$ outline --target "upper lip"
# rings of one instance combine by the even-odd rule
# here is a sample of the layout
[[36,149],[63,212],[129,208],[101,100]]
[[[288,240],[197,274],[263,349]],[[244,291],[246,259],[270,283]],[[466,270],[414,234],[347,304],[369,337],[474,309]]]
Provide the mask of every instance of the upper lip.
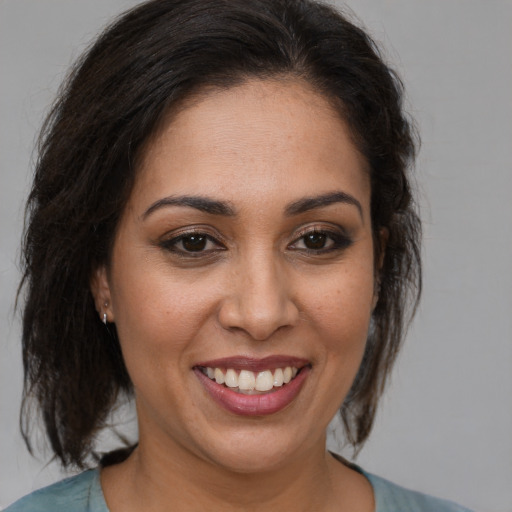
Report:
[[261,358],[257,358],[241,356],[228,357],[205,361],[199,363],[194,366],[199,367],[204,367],[247,370],[257,372],[267,370],[272,370],[278,368],[283,368],[288,366],[293,367],[300,368],[310,364],[308,360],[292,356],[282,355],[274,355]]

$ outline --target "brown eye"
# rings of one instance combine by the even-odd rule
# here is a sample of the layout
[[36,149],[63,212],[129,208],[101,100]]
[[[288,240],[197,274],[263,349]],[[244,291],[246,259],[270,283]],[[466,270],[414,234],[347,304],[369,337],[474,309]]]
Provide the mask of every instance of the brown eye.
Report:
[[304,241],[305,248],[316,250],[325,248],[326,243],[327,239],[327,235],[325,233],[317,232],[309,233],[303,237]]
[[190,252],[196,252],[203,251],[206,247],[208,240],[207,236],[201,235],[187,235],[182,238],[181,241],[183,249]]
[[159,244],[164,250],[172,253],[179,257],[188,258],[208,258],[222,251],[226,250],[225,246],[215,238],[206,233],[200,232],[192,232],[184,233],[168,240],[162,240]]
[[313,229],[304,233],[288,247],[293,250],[302,251],[311,255],[321,255],[337,251],[342,251],[347,248],[352,244],[352,240],[347,234],[333,230]]

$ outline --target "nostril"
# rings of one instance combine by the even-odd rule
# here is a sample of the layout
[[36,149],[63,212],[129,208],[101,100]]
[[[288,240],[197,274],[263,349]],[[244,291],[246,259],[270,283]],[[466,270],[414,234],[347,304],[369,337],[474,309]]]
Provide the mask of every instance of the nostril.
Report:
[[298,317],[298,313],[286,305],[278,304],[268,304],[263,307],[253,303],[245,304],[241,304],[234,301],[223,303],[218,313],[218,320],[221,326],[225,329],[233,332],[240,331],[244,332],[254,339],[260,341],[265,341],[278,331],[288,328],[296,324]]
[[299,309],[279,284],[274,282],[273,286],[263,286],[260,282],[259,286],[246,287],[238,293],[225,298],[220,305],[218,312],[218,322],[225,329],[233,332],[242,331],[257,341],[264,341],[272,337],[276,332],[295,326],[299,319]]

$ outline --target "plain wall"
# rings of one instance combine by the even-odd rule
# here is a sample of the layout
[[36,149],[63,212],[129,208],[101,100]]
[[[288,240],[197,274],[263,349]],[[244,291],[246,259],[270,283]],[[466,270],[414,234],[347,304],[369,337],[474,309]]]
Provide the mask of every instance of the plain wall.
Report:
[[[387,56],[403,77],[408,93],[409,110],[418,122],[423,142],[417,168],[424,226],[425,285],[422,303],[382,404],[372,436],[357,460],[364,468],[403,485],[447,498],[483,512],[512,512],[512,36],[512,1],[491,0],[356,0],[350,6],[384,48]],[[44,458],[33,459],[26,453],[17,425],[22,379],[19,320],[12,312],[19,275],[17,268],[24,202],[30,182],[32,150],[37,130],[68,66],[111,16],[138,2],[124,0],[0,0],[0,433],[0,507],[20,496],[61,477],[57,467]],[[333,447],[341,435],[337,430],[330,440]]]

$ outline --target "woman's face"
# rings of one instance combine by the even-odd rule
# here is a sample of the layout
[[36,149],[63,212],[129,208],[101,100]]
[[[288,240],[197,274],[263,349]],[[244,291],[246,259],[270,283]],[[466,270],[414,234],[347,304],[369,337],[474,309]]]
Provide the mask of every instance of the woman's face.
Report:
[[190,102],[161,130],[146,150],[132,194],[119,224],[109,272],[100,271],[93,286],[98,304],[108,301],[109,321],[115,322],[125,361],[135,389],[140,433],[140,449],[179,452],[243,473],[278,467],[325,444],[325,428],[346,396],[362,359],[374,298],[374,274],[369,179],[364,160],[352,144],[347,127],[325,99],[300,81],[251,81],[230,89],[211,92]]

